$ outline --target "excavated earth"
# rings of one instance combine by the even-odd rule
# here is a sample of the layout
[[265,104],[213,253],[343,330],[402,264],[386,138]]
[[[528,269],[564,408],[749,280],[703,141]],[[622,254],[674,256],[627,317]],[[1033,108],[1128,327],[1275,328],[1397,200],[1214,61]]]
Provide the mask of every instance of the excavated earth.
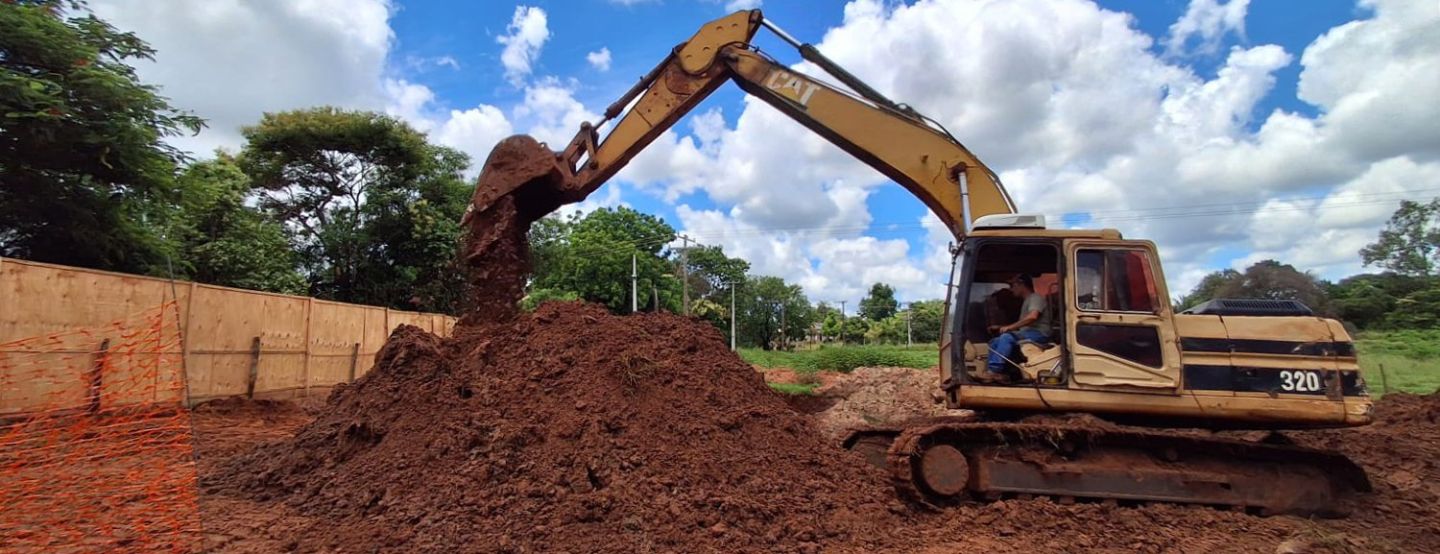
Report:
[[[204,487],[201,504],[208,551],[241,553],[285,551],[644,551],[1027,552],[1291,552],[1295,553],[1440,552],[1440,395],[1390,394],[1377,403],[1377,423],[1364,428],[1284,433],[1298,444],[1342,451],[1367,469],[1376,491],[1360,498],[1347,519],[1263,517],[1206,508],[1168,505],[1114,506],[1091,503],[1064,505],[1042,499],[959,505],[940,512],[896,510],[882,477],[822,436],[825,425],[818,417],[780,410],[781,395],[755,387],[722,350],[646,358],[700,360],[688,375],[613,379],[634,347],[597,348],[604,372],[569,370],[576,380],[542,378],[555,369],[526,362],[491,377],[442,378],[436,373],[449,359],[469,366],[468,355],[490,338],[485,331],[445,342],[408,328],[400,332],[374,375],[335,393],[319,416],[272,406],[196,410],[197,448]],[[630,331],[674,342],[661,348],[684,352],[690,343],[668,330],[675,317],[636,316]],[[538,313],[575,333],[573,317],[609,318],[596,308],[557,304]],[[365,447],[346,436],[352,422],[374,430],[384,420],[389,431]],[[575,351],[552,346],[576,340],[542,332],[552,341],[536,359],[556,360]],[[420,370],[391,376],[401,350]],[[544,319],[522,319],[513,325],[534,338]],[[469,452],[450,446],[477,436],[492,437]],[[531,390],[526,403],[507,404],[520,394],[509,386]],[[583,380],[599,383],[593,393],[571,389]],[[401,392],[406,387],[425,382],[425,394]],[[460,398],[460,382],[472,383],[470,399]],[[475,401],[484,385],[494,401]],[[491,346],[493,361],[508,359]],[[752,414],[735,420],[718,414]]]
[[[526,234],[532,221],[585,195],[562,177],[554,155],[529,136],[503,140],[487,160],[467,223],[464,260],[470,269],[471,304],[454,337],[441,338],[407,325],[395,330],[366,376],[333,392],[317,416],[259,406],[219,406],[195,414],[207,550],[231,552],[690,552],[872,552],[1440,552],[1440,396],[1388,395],[1378,406],[1379,422],[1367,428],[1289,433],[1298,444],[1341,450],[1367,469],[1377,491],[1358,500],[1351,518],[1319,521],[1176,506],[1059,505],[1044,499],[961,505],[935,513],[899,505],[885,475],[837,446],[816,417],[792,408],[753,369],[728,350],[718,331],[706,322],[663,313],[616,317],[597,305],[552,302],[527,315],[516,310],[529,268]],[[253,448],[248,446],[277,427],[298,428],[293,435]],[[887,406],[836,400],[860,417]],[[253,411],[269,419],[259,424],[236,425]]]
[[569,552],[704,551],[809,551],[841,543],[854,547],[880,546],[900,521],[900,508],[880,473],[815,433],[807,419],[770,391],[758,374],[727,349],[719,333],[708,323],[665,313],[618,317],[587,303],[551,303],[511,321],[459,328],[455,338],[442,339],[410,326],[397,329],[366,376],[332,393],[322,413],[290,441],[271,444],[231,459],[203,482],[207,493],[281,503],[318,522],[294,534],[293,547],[304,551]]

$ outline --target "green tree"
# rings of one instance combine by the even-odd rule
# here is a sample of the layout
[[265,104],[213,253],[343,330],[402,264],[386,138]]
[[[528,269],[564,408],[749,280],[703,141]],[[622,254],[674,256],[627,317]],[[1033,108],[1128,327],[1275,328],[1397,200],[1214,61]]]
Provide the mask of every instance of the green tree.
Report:
[[1241,273],[1232,269],[1224,269],[1206,275],[1189,294],[1183,295],[1176,303],[1176,310],[1186,310],[1210,299],[1222,298],[1221,291],[1227,287],[1232,287],[1232,284],[1241,282],[1244,278]]
[[1433,286],[1429,288],[1411,293],[1397,300],[1394,309],[1386,317],[1384,326],[1395,329],[1440,329],[1440,286]]
[[802,339],[809,330],[814,319],[814,311],[800,286],[786,283],[782,278],[771,276],[749,276],[737,294],[738,342],[750,346],[757,346],[767,350],[777,348],[787,341]]
[[428,144],[424,136],[397,119],[381,114],[324,107],[264,115],[259,124],[242,129],[247,142],[238,160],[258,191],[259,206],[283,221],[309,280],[310,293],[318,297],[401,308],[450,311],[461,290],[460,274],[454,263],[460,220],[471,190],[460,175],[470,162],[462,152]]
[[871,287],[867,296],[860,301],[859,308],[860,316],[871,321],[879,321],[893,316],[898,310],[898,302],[896,301],[894,288],[884,283],[875,283]]
[[942,331],[944,304],[942,300],[913,301],[909,306],[911,333],[913,341],[918,344],[923,343],[938,343]]
[[1363,248],[1360,253],[1365,265],[1376,265],[1403,275],[1422,276],[1433,276],[1440,261],[1440,197],[1425,203],[1402,200],[1400,208],[1395,212],[1380,233],[1377,241]]
[[82,3],[57,0],[6,1],[0,15],[0,153],[0,254],[51,262],[131,272],[166,273],[167,259],[178,255],[178,241],[164,235],[163,218],[179,200],[173,177],[184,155],[163,139],[203,128],[203,120],[171,107],[155,87],[141,83],[130,63],[151,59],[155,51],[132,33],[121,32],[83,10]]
[[180,272],[199,282],[257,290],[294,294],[305,293],[305,278],[299,273],[297,261],[282,227],[259,210],[246,205],[245,200],[251,189],[249,180],[235,163],[233,157],[222,154],[215,159],[196,163],[186,168],[176,182],[183,195],[178,213],[171,220],[170,233],[182,242],[184,255],[179,258]]
[[904,344],[906,340],[906,322],[903,315],[896,315],[877,321],[870,321],[868,329],[864,333],[865,342],[871,344]]
[[[1428,277],[1399,274],[1392,272],[1378,274],[1365,274],[1351,276],[1327,287],[1336,316],[1360,329],[1383,328],[1407,328],[1413,320],[1409,315],[1401,314],[1397,306],[1399,300],[1414,295],[1417,300],[1423,298],[1425,290],[1440,289],[1440,277]],[[1425,306],[1421,304],[1409,305],[1411,309]]]
[[700,245],[687,248],[683,256],[677,256],[677,263],[685,263],[688,275],[691,297],[698,299],[707,299],[717,302],[721,301],[720,297],[729,293],[728,283],[742,282],[750,268],[750,264],[744,260],[727,256],[721,246]]
[[631,303],[631,263],[634,256],[641,310],[653,306],[653,296],[659,294],[662,308],[674,311],[680,310],[680,282],[674,275],[674,267],[668,257],[666,245],[675,239],[675,230],[662,219],[624,207],[613,209],[603,208],[569,220],[542,219],[537,232],[532,232],[530,239],[536,264],[530,287],[572,292],[582,299],[603,304],[616,313],[629,313]]
[[1243,273],[1232,270],[1217,271],[1206,276],[1191,293],[1181,299],[1181,306],[1190,307],[1207,299],[1222,298],[1288,300],[1298,300],[1319,314],[1331,314],[1330,300],[1325,289],[1317,278],[1290,265],[1273,260],[1263,260],[1248,267]]
[[843,334],[842,319],[838,312],[832,310],[826,313],[823,317],[821,327],[822,338],[826,340],[839,340]]
[[866,335],[869,331],[871,326],[871,321],[862,317],[845,317],[841,322],[840,338],[843,342],[853,344],[863,344],[866,339]]

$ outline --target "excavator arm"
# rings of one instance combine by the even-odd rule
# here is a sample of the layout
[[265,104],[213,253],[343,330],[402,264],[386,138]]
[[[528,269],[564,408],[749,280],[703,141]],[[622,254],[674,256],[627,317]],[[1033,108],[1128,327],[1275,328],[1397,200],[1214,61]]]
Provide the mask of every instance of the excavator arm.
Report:
[[[704,25],[692,38],[678,46],[621,98],[608,107],[600,124],[585,124],[557,158],[555,168],[546,168],[544,178],[515,179],[477,192],[472,210],[485,208],[490,202],[522,186],[549,186],[554,197],[569,203],[583,199],[623,168],[629,161],[728,79],[900,184],[925,203],[958,238],[964,236],[973,217],[1014,211],[1014,206],[995,174],[938,124],[906,106],[892,102],[820,54],[812,45],[801,44],[764,19],[759,10],[737,12]],[[750,41],[763,25],[800,50],[802,56],[847,85],[855,94],[803,75],[762,54]],[[616,122],[602,138],[599,129],[612,120]]]

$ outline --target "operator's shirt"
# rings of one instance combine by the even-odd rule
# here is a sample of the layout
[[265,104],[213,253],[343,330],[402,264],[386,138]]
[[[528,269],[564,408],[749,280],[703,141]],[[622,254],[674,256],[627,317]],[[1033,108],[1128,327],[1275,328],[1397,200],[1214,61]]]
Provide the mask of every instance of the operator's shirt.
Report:
[[1039,312],[1038,318],[1033,322],[1026,326],[1019,330],[1032,330],[1040,333],[1048,337],[1052,331],[1052,315],[1050,312],[1047,300],[1041,295],[1037,293],[1032,293],[1024,299],[1021,311],[1021,317],[1033,312]]

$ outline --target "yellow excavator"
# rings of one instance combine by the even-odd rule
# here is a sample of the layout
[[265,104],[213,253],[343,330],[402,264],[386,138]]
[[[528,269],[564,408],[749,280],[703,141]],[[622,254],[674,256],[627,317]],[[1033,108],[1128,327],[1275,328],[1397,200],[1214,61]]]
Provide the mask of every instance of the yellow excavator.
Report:
[[[1117,230],[1050,230],[1042,216],[1018,214],[997,176],[939,123],[886,97],[751,9],[706,23],[605,111],[603,122],[584,125],[562,152],[532,156],[500,155],[513,144],[502,143],[488,161],[466,220],[484,220],[511,196],[552,197],[551,204],[582,200],[724,82],[731,81],[890,178],[922,200],[954,234],[953,265],[939,356],[939,384],[956,416],[855,430],[843,444],[889,472],[899,493],[920,505],[938,506],[966,499],[1048,496],[1064,501],[1169,502],[1227,507],[1263,513],[1337,514],[1346,498],[1371,487],[1363,470],[1340,454],[1294,446],[1272,432],[1264,441],[1243,441],[1211,434],[1214,429],[1278,430],[1366,425],[1373,412],[1350,337],[1338,321],[1315,316],[1297,302],[1217,299],[1178,314],[1171,305],[1154,243],[1123,238]],[[1022,319],[1020,298],[1008,291],[1019,275],[1027,276],[1026,292],[1043,298],[1053,329],[1000,356],[1004,379],[994,379],[987,361],[995,327]],[[774,61],[751,43],[764,26],[844,87],[827,84]]]

